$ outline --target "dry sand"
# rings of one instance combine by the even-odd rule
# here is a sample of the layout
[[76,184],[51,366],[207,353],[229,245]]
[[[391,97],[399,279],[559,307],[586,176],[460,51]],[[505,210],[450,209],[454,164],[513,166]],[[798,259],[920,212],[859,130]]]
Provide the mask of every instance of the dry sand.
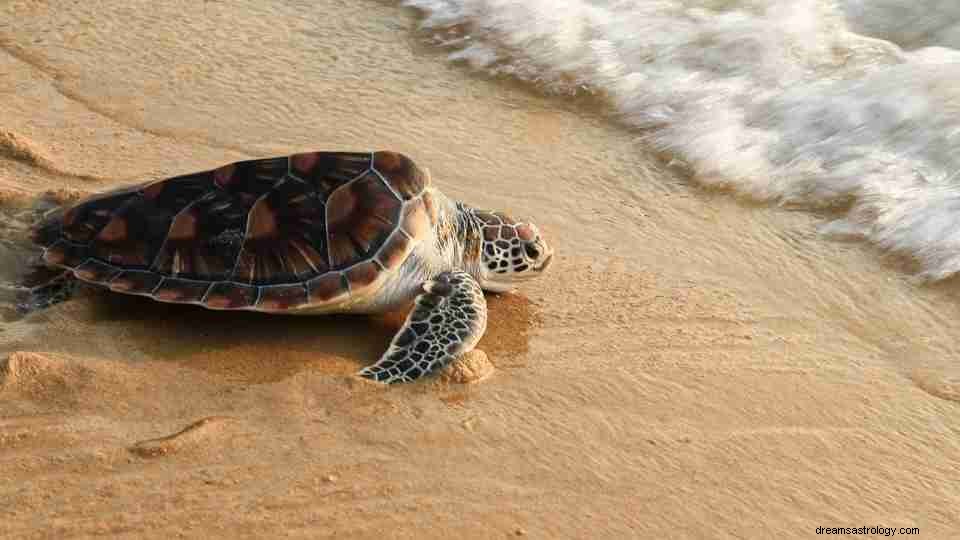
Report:
[[[922,286],[909,282],[908,265],[857,245],[826,242],[813,233],[816,217],[748,205],[692,188],[604,115],[598,102],[541,97],[508,82],[474,78],[419,41],[415,14],[385,2],[351,0],[298,2],[58,2],[8,1],[0,11],[0,329],[0,537],[421,538],[811,538],[817,526],[918,526],[923,538],[960,538],[960,397],[958,284]],[[13,310],[14,285],[33,252],[25,239],[37,197],[48,192],[61,200],[143,179],[188,172],[241,158],[303,149],[399,149],[430,167],[442,190],[475,204],[536,217],[559,253],[549,275],[514,294],[490,297],[490,329],[480,345],[495,368],[490,375],[478,356],[468,369],[420,383],[384,388],[351,375],[378,357],[397,325],[397,317],[294,318],[219,313],[94,292],[23,318]],[[489,375],[477,384],[463,384],[473,374]]]

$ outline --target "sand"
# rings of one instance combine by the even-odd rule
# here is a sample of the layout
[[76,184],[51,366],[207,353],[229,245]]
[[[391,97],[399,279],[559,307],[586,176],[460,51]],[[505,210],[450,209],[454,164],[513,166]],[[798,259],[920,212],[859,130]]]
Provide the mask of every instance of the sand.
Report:
[[[0,7],[0,427],[0,537],[419,538],[810,538],[818,526],[919,526],[922,538],[956,538],[960,527],[960,370],[957,365],[960,306],[956,281],[924,286],[909,279],[910,264],[859,245],[825,241],[814,233],[819,216],[741,203],[726,193],[704,192],[608,117],[600,101],[543,96],[509,82],[474,77],[422,42],[415,12],[375,1],[262,2],[67,3],[11,1]],[[390,148],[415,156],[445,192],[481,206],[534,217],[558,252],[549,274],[511,294],[490,297],[490,327],[470,363],[423,382],[385,388],[353,376],[385,349],[400,316],[294,318],[215,312],[90,291],[47,310],[20,317],[13,308],[16,284],[33,254],[26,235],[41,197],[62,201],[131,182],[197,170],[237,159],[303,150]]]

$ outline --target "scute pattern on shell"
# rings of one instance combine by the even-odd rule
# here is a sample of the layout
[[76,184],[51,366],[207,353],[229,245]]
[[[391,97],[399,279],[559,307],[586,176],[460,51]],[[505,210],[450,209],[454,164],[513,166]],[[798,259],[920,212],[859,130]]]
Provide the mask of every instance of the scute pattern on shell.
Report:
[[210,171],[179,176],[104,193],[52,214],[35,230],[34,240],[45,248],[43,258],[48,264],[71,269],[79,279],[125,293],[147,295],[161,301],[200,303],[212,309],[249,309],[279,311],[337,301],[378,286],[380,277],[402,264],[420,237],[436,223],[436,213],[424,211],[423,195],[430,180],[410,158],[398,153],[309,152],[290,156],[235,162]]

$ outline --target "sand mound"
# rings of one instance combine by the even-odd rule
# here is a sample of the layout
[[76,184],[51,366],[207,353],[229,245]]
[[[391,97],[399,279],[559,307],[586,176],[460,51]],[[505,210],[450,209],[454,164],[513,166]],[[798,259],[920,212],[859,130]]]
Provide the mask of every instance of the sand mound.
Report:
[[0,156],[23,162],[46,169],[52,169],[52,161],[46,156],[46,152],[40,145],[26,137],[11,131],[0,129]]
[[50,152],[42,145],[28,137],[10,130],[0,129],[0,158],[11,159],[37,168],[57,176],[73,177],[79,179],[89,181],[99,181],[105,178],[96,175],[75,173],[65,169],[56,164],[50,156]]
[[59,357],[31,352],[16,351],[10,354],[0,365],[0,391],[16,393],[22,398],[38,401],[58,402],[73,401],[72,397],[76,394],[78,386],[82,385],[92,377],[92,369]]
[[495,368],[484,351],[478,349],[474,349],[455,361],[444,369],[441,374],[441,379],[448,382],[462,384],[477,383],[487,378],[493,374]]
[[[27,414],[55,411],[68,411],[76,415],[94,414],[137,415],[131,410],[152,411],[154,404],[150,396],[141,391],[147,385],[173,386],[178,375],[176,368],[162,365],[130,364],[119,361],[81,357],[45,352],[15,351],[0,361],[0,402],[6,406],[6,410]],[[181,381],[180,388],[186,385]]]

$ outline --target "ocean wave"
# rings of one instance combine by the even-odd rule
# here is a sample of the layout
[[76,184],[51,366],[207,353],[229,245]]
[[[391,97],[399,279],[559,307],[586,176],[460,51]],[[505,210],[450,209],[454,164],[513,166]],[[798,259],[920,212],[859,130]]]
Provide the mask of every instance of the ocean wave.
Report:
[[450,58],[489,73],[520,78],[553,93],[591,91],[607,97],[623,121],[640,129],[651,145],[673,155],[689,167],[698,183],[729,188],[756,200],[839,210],[843,217],[824,226],[824,233],[863,237],[887,249],[910,254],[922,264],[921,277],[936,281],[960,272],[960,4],[952,0],[868,0],[407,0],[403,4],[423,10],[423,25],[438,43],[451,49]]

